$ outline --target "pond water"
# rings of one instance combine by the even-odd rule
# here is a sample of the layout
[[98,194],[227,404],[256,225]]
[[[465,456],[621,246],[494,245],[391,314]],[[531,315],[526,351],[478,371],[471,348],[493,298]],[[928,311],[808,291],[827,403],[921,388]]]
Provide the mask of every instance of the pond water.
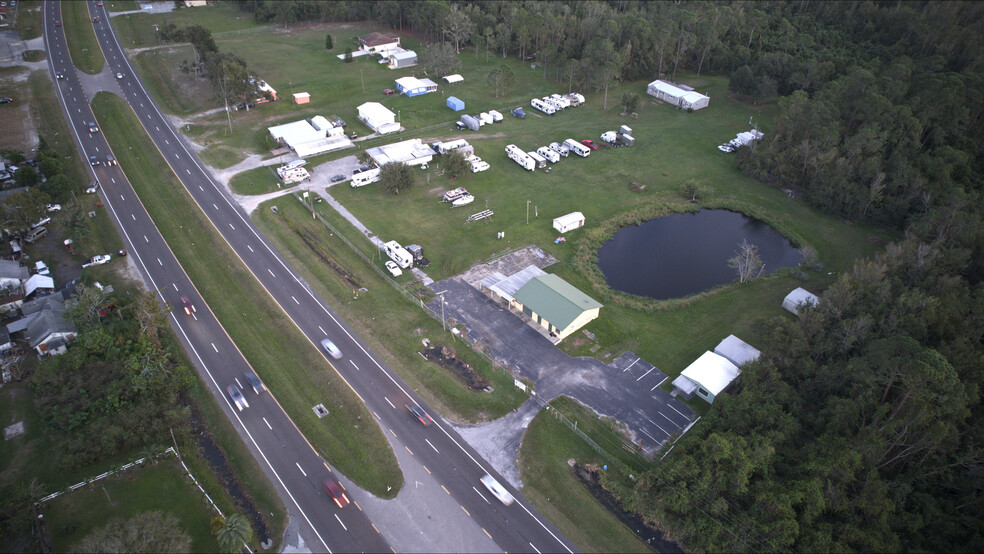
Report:
[[802,255],[788,240],[766,224],[740,213],[724,210],[702,210],[696,213],[674,214],[620,229],[598,251],[599,265],[609,286],[615,290],[662,300],[692,295],[737,280],[736,271],[728,266],[728,259],[735,256],[740,242],[745,239],[758,248],[759,255],[764,263],[763,276],[783,267],[794,267],[802,261]]

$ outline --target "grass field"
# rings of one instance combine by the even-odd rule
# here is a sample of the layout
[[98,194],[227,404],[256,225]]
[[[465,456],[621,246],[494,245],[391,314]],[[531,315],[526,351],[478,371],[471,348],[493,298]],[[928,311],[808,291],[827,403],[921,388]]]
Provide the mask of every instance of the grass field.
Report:
[[78,543],[94,529],[104,526],[115,517],[126,519],[143,512],[160,511],[175,516],[180,523],[180,528],[192,538],[191,552],[218,552],[218,545],[210,530],[210,520],[217,515],[187,477],[172,454],[155,463],[141,468],[133,468],[114,477],[109,477],[61,496],[41,506],[41,512],[45,514],[48,536],[55,552],[69,552],[77,550]]
[[[308,340],[295,327],[216,232],[170,170],[127,104],[114,95],[101,93],[93,100],[93,109],[109,143],[130,146],[114,152],[128,178],[175,255],[225,329],[316,450],[357,484],[379,496],[393,497],[402,485],[402,476],[392,452],[378,427],[359,429],[353,422],[359,417],[370,421],[371,414]],[[329,416],[319,420],[309,407],[323,402],[330,410]]]
[[97,41],[87,2],[61,2],[62,25],[72,62],[81,71],[91,74],[98,74],[105,65],[105,59]]
[[253,195],[262,194],[279,190],[283,187],[275,171],[269,167],[258,167],[235,175],[230,182],[230,187],[233,192],[244,195]]
[[[588,490],[573,475],[567,460],[573,459],[579,464],[593,464],[601,466],[612,462],[602,457],[548,410],[544,408],[530,423],[523,439],[517,464],[524,484],[522,493],[583,552],[650,552],[648,547],[635,534],[597,502]],[[579,420],[586,422],[592,418],[584,408],[562,396],[550,404],[567,414],[583,412]]]
[[[42,36],[43,26],[41,8],[42,3],[38,0],[22,0],[17,7],[17,30],[22,40],[29,40]],[[9,17],[12,13],[13,9],[8,6],[7,11]]]

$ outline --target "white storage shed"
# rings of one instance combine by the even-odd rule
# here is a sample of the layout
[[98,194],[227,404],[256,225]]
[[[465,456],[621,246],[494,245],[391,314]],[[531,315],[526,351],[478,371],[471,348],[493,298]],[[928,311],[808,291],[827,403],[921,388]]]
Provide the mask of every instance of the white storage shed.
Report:
[[660,80],[656,80],[648,85],[647,90],[648,94],[666,102],[681,109],[690,109],[695,111],[709,106],[709,97],[691,90],[685,90],[672,84]]
[[585,223],[585,216],[580,212],[573,212],[554,219],[553,222],[553,226],[558,232],[563,233],[582,227]]
[[785,297],[782,303],[782,307],[793,314],[798,315],[800,308],[809,305],[816,306],[819,302],[819,297],[802,288],[796,288]]
[[681,376],[697,385],[695,391],[698,396],[713,404],[716,397],[731,385],[740,373],[738,367],[724,357],[708,351],[682,371]]
[[760,357],[761,352],[734,335],[730,335],[715,346],[714,353],[722,356],[735,365],[739,367],[748,362],[754,361]]
[[366,102],[358,107],[358,118],[369,127],[379,134],[386,134],[399,131],[400,125],[395,122],[395,114],[380,103],[376,102]]

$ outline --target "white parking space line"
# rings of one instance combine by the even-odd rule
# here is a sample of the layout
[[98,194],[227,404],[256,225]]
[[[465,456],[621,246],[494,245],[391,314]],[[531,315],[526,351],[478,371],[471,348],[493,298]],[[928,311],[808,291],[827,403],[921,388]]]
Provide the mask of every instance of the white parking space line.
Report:
[[637,379],[638,382],[640,380],[656,368],[654,367],[650,369]]
[[388,399],[389,398],[384,396],[384,398],[389,405],[393,408],[395,409],[396,408],[394,404]]
[[[650,389],[651,393],[653,391],[661,385],[659,384],[656,385]],[[665,379],[664,380],[665,382]]]
[[664,429],[659,425],[657,424],[656,426],[664,433],[668,436],[672,434]]
[[440,453],[432,443],[427,439],[425,439],[425,441],[436,453],[440,454]]
[[[658,411],[659,415],[660,415],[666,419],[666,420],[671,422],[672,424],[676,425],[678,424],[660,411]],[[654,425],[657,425],[655,424],[657,423],[653,422]]]
[[241,389],[243,389],[242,383],[238,381],[238,378],[234,378],[235,382],[236,382],[238,387]]
[[627,371],[641,359],[642,358],[637,358],[637,359],[624,369],[623,372]]
[[306,477],[307,477],[307,475],[304,471],[299,464],[299,462],[295,462],[295,464],[303,475]]
[[658,441],[651,435],[645,431],[643,430],[639,430],[648,437],[652,439],[655,443],[659,444],[659,441]]
[[668,376],[664,376],[664,377],[656,386],[658,387],[662,385],[668,378]]
[[358,370],[360,370],[360,368],[356,365],[354,361],[350,360],[350,362],[353,366],[354,367]]
[[272,430],[272,427],[267,420],[266,420],[265,417],[262,418],[265,424],[267,425],[268,429]]
[[347,528],[339,517],[338,514],[335,514],[335,516],[339,523],[343,528],[346,532],[347,530]]
[[680,415],[686,419],[687,419],[687,416],[686,416],[674,408],[672,405],[668,404],[667,404],[668,406]]
[[482,495],[473,485],[473,490],[489,504],[491,504],[484,495]]

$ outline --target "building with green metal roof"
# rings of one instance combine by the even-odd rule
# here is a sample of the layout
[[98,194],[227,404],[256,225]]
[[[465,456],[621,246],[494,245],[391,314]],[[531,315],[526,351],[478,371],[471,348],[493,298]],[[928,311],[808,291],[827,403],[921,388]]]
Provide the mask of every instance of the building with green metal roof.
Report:
[[514,295],[515,300],[522,305],[522,311],[550,333],[559,342],[599,316],[602,305],[556,275],[548,274],[535,277],[522,286]]

